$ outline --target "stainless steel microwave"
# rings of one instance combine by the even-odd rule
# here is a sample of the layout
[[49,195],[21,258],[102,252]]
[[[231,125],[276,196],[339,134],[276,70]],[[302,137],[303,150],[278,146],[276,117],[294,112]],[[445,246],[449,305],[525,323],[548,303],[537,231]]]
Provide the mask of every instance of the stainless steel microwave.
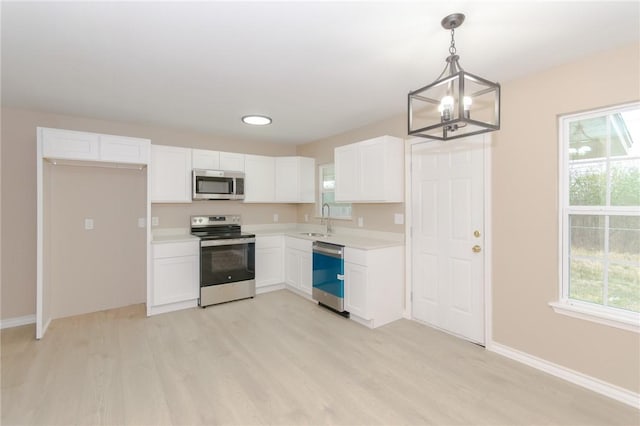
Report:
[[243,172],[215,170],[193,169],[193,177],[192,186],[193,192],[192,196],[193,200],[244,200],[244,185],[245,175]]

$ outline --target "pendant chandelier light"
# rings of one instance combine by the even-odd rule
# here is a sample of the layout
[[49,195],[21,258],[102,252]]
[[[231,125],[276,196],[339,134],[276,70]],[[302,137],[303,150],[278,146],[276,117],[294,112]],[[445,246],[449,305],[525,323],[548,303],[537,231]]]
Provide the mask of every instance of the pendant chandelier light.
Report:
[[448,140],[498,130],[500,126],[500,85],[464,71],[459,64],[459,57],[456,53],[454,31],[464,22],[465,14],[457,13],[446,16],[441,22],[443,28],[451,31],[451,42],[445,68],[436,81],[408,94],[408,134],[438,140]]

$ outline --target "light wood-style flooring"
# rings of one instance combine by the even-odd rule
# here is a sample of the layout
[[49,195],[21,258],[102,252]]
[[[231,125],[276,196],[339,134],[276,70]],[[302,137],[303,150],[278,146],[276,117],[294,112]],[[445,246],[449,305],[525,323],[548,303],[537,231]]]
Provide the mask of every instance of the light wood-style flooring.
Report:
[[53,321],[43,341],[35,341],[33,325],[2,330],[1,425],[196,425],[253,424],[290,425],[316,424],[369,425],[433,424],[446,425],[553,425],[639,425],[640,411],[492,353],[480,347],[411,321],[401,320],[373,331],[336,315],[286,290],[204,309],[198,308],[146,318],[143,305],[139,305]]

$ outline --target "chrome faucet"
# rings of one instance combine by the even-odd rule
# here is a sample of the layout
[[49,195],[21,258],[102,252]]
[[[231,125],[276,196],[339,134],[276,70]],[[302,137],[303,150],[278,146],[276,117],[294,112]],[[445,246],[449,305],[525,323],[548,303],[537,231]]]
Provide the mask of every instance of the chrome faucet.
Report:
[[[322,205],[322,215],[321,224],[325,224],[325,234],[329,234],[332,233],[332,230],[330,218],[331,217],[330,206],[327,202]],[[326,218],[324,212],[325,210],[325,206],[327,209],[327,215]]]

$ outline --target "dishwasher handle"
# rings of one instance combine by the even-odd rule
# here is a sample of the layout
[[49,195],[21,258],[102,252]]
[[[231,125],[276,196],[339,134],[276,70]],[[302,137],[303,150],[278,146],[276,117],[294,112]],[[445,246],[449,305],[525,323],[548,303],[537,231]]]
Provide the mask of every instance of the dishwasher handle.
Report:
[[327,255],[332,257],[343,258],[343,253],[344,247],[339,245],[332,244],[320,242],[313,242],[313,252],[316,253]]

